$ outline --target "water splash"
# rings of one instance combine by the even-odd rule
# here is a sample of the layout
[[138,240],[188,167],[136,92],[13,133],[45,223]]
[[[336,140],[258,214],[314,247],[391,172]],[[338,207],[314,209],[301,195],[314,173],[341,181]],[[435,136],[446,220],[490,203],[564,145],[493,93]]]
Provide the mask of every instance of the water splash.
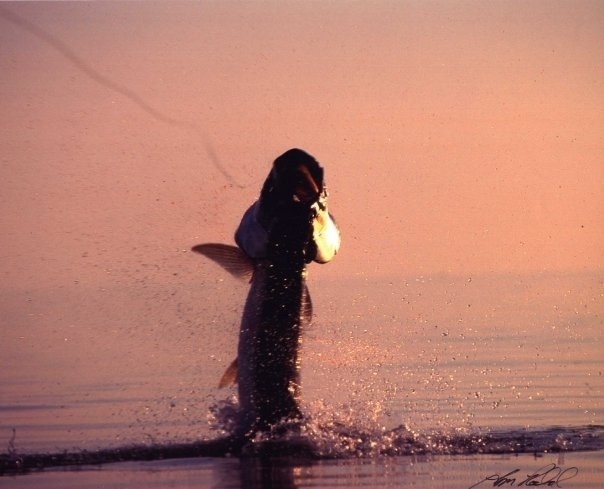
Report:
[[[599,450],[604,449],[604,426],[596,425],[566,427],[562,426],[531,428],[516,427],[492,429],[479,429],[466,426],[434,429],[415,429],[405,424],[390,429],[382,423],[383,403],[374,400],[361,406],[329,406],[325,401],[316,401],[307,406],[304,420],[285,420],[266,435],[260,435],[252,441],[254,448],[248,449],[248,453],[264,453],[277,443],[282,448],[289,443],[291,448],[302,447],[309,449],[313,457],[321,459],[423,455],[427,454],[438,455],[528,453],[540,453],[570,451]],[[237,398],[233,396],[214,405],[208,418],[212,429],[222,436],[233,432],[236,422]]]
[[361,417],[363,412],[348,408],[332,409],[318,401],[311,408],[312,413],[301,420],[285,420],[273,428],[270,433],[260,434],[243,447],[234,447],[229,434],[234,431],[237,409],[237,399],[233,396],[214,405],[210,411],[209,421],[218,438],[190,443],[135,445],[103,450],[20,455],[9,443],[10,451],[0,456],[0,474],[25,473],[50,467],[116,463],[114,462],[203,457],[216,457],[238,455],[245,457],[295,457],[301,459],[342,459],[424,455],[449,455],[504,454],[595,451],[604,449],[604,425],[576,426],[556,426],[535,428],[481,429],[458,428],[427,430],[415,430],[404,424],[391,429],[377,422],[381,408],[378,402],[364,411],[369,416]]

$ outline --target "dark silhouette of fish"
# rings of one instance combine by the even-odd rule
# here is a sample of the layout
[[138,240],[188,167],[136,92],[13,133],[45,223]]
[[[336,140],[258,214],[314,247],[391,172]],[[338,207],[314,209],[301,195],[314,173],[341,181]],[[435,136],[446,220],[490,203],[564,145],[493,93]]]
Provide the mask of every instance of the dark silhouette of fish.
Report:
[[236,277],[251,277],[251,285],[244,309],[240,330],[237,359],[228,367],[219,385],[238,384],[239,414],[237,428],[232,439],[243,444],[260,432],[267,433],[284,420],[300,419],[299,348],[301,334],[312,318],[312,305],[306,282],[306,266],[313,261],[324,263],[330,261],[338,251],[340,243],[339,231],[327,208],[327,197],[323,177],[323,169],[313,157],[300,149],[292,149],[277,158],[263,186],[259,200],[247,210],[235,235],[238,247],[221,244],[204,244],[193,247],[193,251],[198,252],[215,261]]

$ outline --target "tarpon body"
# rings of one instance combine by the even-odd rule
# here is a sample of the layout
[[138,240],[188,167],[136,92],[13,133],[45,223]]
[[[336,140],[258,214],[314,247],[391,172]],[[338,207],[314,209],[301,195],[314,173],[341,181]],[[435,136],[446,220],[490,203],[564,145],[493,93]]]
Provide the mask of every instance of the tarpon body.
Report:
[[236,438],[245,439],[253,437],[255,433],[268,431],[281,420],[300,417],[298,402],[300,393],[298,353],[302,329],[311,321],[312,306],[305,280],[307,264],[314,260],[322,264],[330,261],[340,248],[340,234],[327,208],[322,168],[309,154],[294,148],[277,158],[270,173],[263,186],[260,198],[244,215],[235,236],[239,248],[226,245],[208,244],[196,246],[192,249],[211,258],[235,275],[244,276],[248,267],[254,271],[241,323],[237,358],[227,370],[220,384],[238,383],[239,415]]
[[276,220],[270,232],[266,259],[258,261],[242,319],[238,351],[238,379],[241,416],[239,429],[245,434],[259,430],[264,432],[281,419],[300,416],[297,400],[299,393],[299,369],[298,352],[301,328],[310,321],[310,302],[305,283],[305,257],[303,251],[312,235],[311,213],[308,205],[293,202],[287,216]]

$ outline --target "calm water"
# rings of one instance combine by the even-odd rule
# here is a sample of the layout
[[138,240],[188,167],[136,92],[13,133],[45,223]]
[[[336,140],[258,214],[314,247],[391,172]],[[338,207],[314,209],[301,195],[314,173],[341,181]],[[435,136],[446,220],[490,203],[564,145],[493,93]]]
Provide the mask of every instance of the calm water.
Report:
[[[0,479],[0,486],[15,488],[45,488],[54,487],[86,489],[100,487],[125,488],[145,487],[154,488],[227,488],[254,487],[307,488],[311,487],[328,488],[356,487],[389,488],[411,487],[416,488],[467,488],[496,473],[503,475],[519,468],[518,483],[552,463],[565,469],[580,467],[579,472],[575,477],[560,483],[560,487],[580,489],[600,487],[604,476],[601,453],[584,453],[540,456],[524,455],[475,456],[469,457],[454,456],[406,457],[360,460],[321,461],[310,464],[303,461],[284,460],[261,463],[253,460],[241,461],[234,459],[190,459],[145,463],[127,463],[108,465],[98,469],[71,471],[51,471],[26,476]],[[484,482],[477,487],[493,487],[493,482]]]
[[[569,487],[597,487],[596,481],[604,481],[602,342],[602,284],[598,275],[549,274],[540,276],[420,277],[404,280],[358,280],[347,283],[311,282],[317,318],[304,338],[303,369],[304,408],[309,417],[303,436],[314,445],[320,460],[286,459],[264,461],[228,459],[191,459],[104,465],[72,473],[61,471],[0,479],[0,485],[36,487],[94,487],[100,480],[119,488],[155,484],[159,487],[247,487],[254,481],[272,481],[280,487],[401,487],[467,487],[492,474],[520,469],[527,474],[553,462],[563,469],[577,466],[579,474],[563,484]],[[168,367],[160,357],[161,370],[148,362],[151,377],[127,372],[112,383],[103,382],[105,365],[93,363],[72,377],[62,364],[39,366],[40,372],[3,371],[1,432],[10,451],[18,453],[45,453],[102,449],[132,445],[157,446],[212,438],[226,432],[235,392],[214,387],[235,346],[238,310],[235,306],[226,316],[234,324],[214,331],[215,338],[203,336],[211,329],[191,333],[187,341],[195,345],[196,354],[176,356]],[[154,334],[133,331],[134,340],[156,342]],[[219,293],[234,285],[227,280],[214,282]],[[94,345],[97,332],[89,331],[83,338]]]

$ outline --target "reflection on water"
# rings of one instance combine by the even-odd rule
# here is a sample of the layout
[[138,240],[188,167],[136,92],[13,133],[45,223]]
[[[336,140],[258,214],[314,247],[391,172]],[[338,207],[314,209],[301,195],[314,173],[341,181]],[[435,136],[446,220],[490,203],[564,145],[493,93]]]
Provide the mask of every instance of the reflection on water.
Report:
[[[47,471],[26,476],[0,480],[0,487],[33,489],[42,488],[46,489],[72,487],[86,489],[99,487],[100,481],[105,487],[120,488],[149,487],[169,487],[181,489],[215,488],[226,489],[249,488],[279,488],[286,489],[312,487],[328,488],[351,487],[391,488],[406,487],[449,489],[453,488],[466,489],[495,474],[503,475],[516,470],[519,482],[553,464],[562,470],[577,468],[577,475],[559,486],[577,489],[599,488],[604,476],[601,451],[584,453],[545,454],[538,456],[529,455],[451,456],[426,456],[366,459],[326,460],[312,463],[302,460],[285,458],[268,460],[254,459],[190,459],[149,462],[110,464],[94,469],[89,467],[76,471]],[[476,487],[493,487],[493,482],[480,484]]]

